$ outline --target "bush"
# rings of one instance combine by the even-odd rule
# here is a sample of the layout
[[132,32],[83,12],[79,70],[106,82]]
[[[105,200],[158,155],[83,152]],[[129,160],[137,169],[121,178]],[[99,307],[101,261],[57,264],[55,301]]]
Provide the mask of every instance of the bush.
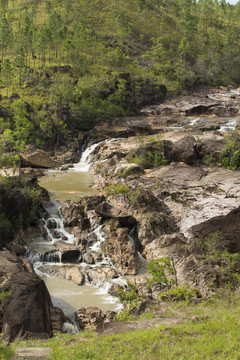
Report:
[[110,184],[104,187],[105,190],[109,195],[114,194],[124,194],[129,192],[129,187],[127,185],[121,184],[117,185],[113,184]]
[[184,286],[172,286],[168,291],[163,293],[160,295],[160,299],[168,300],[172,301],[177,300],[191,300],[192,298],[201,297],[200,291],[197,289],[189,287],[191,286],[186,285]]
[[224,167],[232,170],[236,170],[240,168],[240,135],[238,131],[234,131],[232,134],[227,137],[225,143],[224,148],[220,154],[220,162],[222,165]]
[[148,265],[148,272],[152,275],[152,279],[150,281],[148,278],[148,285],[150,286],[154,283],[159,283],[169,288],[174,284],[174,278],[173,280],[174,271],[170,259],[167,257],[163,258],[162,258],[155,260],[150,261]]

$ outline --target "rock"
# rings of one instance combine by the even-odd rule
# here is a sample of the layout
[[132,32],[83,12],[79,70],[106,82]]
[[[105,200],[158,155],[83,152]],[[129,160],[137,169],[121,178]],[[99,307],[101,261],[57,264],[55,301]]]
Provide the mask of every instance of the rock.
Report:
[[83,208],[81,204],[77,204],[71,201],[67,201],[65,206],[61,208],[61,212],[64,218],[64,225],[69,227],[73,227],[77,226],[80,230],[82,230],[84,221],[83,218]]
[[113,218],[117,220],[124,226],[133,226],[136,222],[136,220],[132,215],[125,213],[121,210],[113,206],[106,202],[104,202],[97,206],[95,210],[97,214],[98,214],[105,218]]
[[141,159],[146,159],[148,163],[148,168],[152,168],[156,165],[154,162],[155,157],[164,158],[170,161],[172,160],[171,150],[173,145],[172,141],[168,140],[159,140],[161,141],[156,141],[145,143],[147,144],[142,145],[136,149],[131,150],[128,155],[128,158],[132,159],[136,156]]
[[218,216],[211,218],[208,220],[192,227],[188,231],[194,235],[194,236],[199,238],[203,240],[213,233],[219,232],[219,241],[221,246],[225,247],[232,252],[240,252],[240,207],[239,207],[229,212],[227,215]]
[[48,153],[40,149],[35,149],[27,147],[25,152],[21,154],[22,162],[22,167],[45,168],[52,168],[56,166],[56,163],[51,157]]
[[86,308],[82,307],[76,312],[75,313],[75,318],[78,323],[80,328],[83,329],[93,329],[97,326],[102,323],[104,318],[102,312],[99,308],[95,307],[90,307]]
[[71,280],[78,285],[83,285],[85,278],[81,271],[78,267],[73,267],[71,268],[66,270],[66,274],[65,278],[68,280]]
[[70,280],[77,284],[78,285],[83,285],[85,280],[85,276],[84,275],[81,271],[79,267],[75,266],[68,265],[60,266],[44,264],[39,268],[39,270],[52,276],[57,277],[64,279]]
[[7,341],[12,341],[17,338],[35,337],[42,338],[47,338],[52,336],[50,309],[52,306],[50,296],[44,282],[32,272],[27,272],[27,270],[20,259],[11,254],[7,251],[2,251],[0,254],[0,262],[1,282],[0,286],[2,292],[4,288],[4,282],[8,281],[8,290],[11,290],[11,294],[7,302],[4,312],[2,325],[3,339]]
[[59,240],[60,241],[56,241],[55,244],[56,248],[62,253],[61,260],[63,262],[78,263],[81,255],[79,248],[77,246],[67,243],[63,241]]
[[128,238],[128,229],[124,228],[119,228],[116,232],[108,236],[108,239],[102,243],[101,247],[105,254],[109,255],[113,261],[115,266],[121,275],[136,275],[140,264],[138,255],[136,250],[133,245]]
[[48,230],[49,229],[56,229],[57,227],[57,223],[55,219],[49,219],[47,223]]
[[93,255],[90,253],[86,253],[84,256],[84,262],[86,262],[88,264],[94,264],[95,262]]
[[6,249],[10,251],[15,253],[18,256],[24,255],[26,251],[25,245],[24,247],[22,244],[20,244],[18,240],[15,240],[10,242],[5,245]]
[[224,142],[225,141],[221,140],[207,139],[209,140],[205,140],[196,143],[196,150],[199,155],[199,157],[203,158],[206,156],[210,156],[217,161],[219,157],[220,152],[223,150]]
[[102,284],[105,280],[119,277],[119,275],[117,271],[113,268],[109,266],[110,267],[98,267],[92,268],[87,272],[89,280],[91,281],[93,285],[97,285]]
[[52,334],[54,335],[58,333],[58,332],[62,332],[63,326],[65,320],[65,316],[62,310],[56,307],[51,307],[50,310],[51,325],[52,329]]
[[172,158],[174,161],[183,162],[190,165],[195,163],[197,159],[197,156],[195,148],[195,141],[194,137],[190,136],[183,137],[185,138],[179,140],[173,144],[173,147],[171,152]]

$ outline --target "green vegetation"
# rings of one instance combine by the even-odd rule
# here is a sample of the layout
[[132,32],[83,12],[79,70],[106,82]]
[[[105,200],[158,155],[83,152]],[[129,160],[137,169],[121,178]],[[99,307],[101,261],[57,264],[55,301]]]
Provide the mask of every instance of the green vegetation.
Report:
[[165,300],[175,301],[184,300],[188,301],[192,299],[192,298],[201,297],[201,295],[198,289],[191,288],[191,287],[187,285],[185,286],[172,286],[168,291],[163,293],[160,295],[160,299]]
[[105,186],[104,190],[106,191],[108,195],[115,194],[124,194],[129,192],[129,188],[128,186],[123,184],[124,183],[119,184],[115,184],[111,183],[109,185]]
[[225,141],[225,145],[223,150],[220,155],[220,161],[223,167],[234,170],[236,170],[240,168],[240,134],[238,131],[234,131],[231,135],[227,136],[227,137]]
[[11,348],[7,346],[5,346],[0,344],[0,360],[9,360],[13,359],[14,354],[14,350]]
[[154,138],[146,139],[143,134],[136,134],[136,141],[138,145],[138,149],[128,155],[126,159],[130,163],[135,163],[140,166],[144,169],[152,168],[158,166],[166,165],[170,162],[165,157],[164,153],[165,145],[163,141],[160,136],[158,138]]
[[[231,360],[235,360],[239,359],[239,302],[240,298],[239,293],[229,293],[228,296],[221,296],[224,294],[219,294],[209,302],[204,301],[199,304],[194,304],[182,302],[168,304],[169,308],[165,311],[164,316],[183,318],[186,320],[181,324],[175,325],[165,324],[153,329],[102,336],[98,336],[93,333],[81,332],[78,336],[68,335],[59,335],[43,343],[42,341],[30,340],[22,342],[17,342],[13,345],[17,347],[36,346],[48,346],[52,348],[51,359],[63,360],[88,359],[96,360],[105,359],[113,360],[117,359],[124,360],[147,359],[151,360],[166,359],[172,360],[179,359],[187,359],[196,360],[200,359],[209,360],[215,359],[220,360],[224,359]],[[75,336],[79,340],[73,341],[68,341]]]
[[174,270],[172,266],[171,261],[168,257],[164,257],[166,258],[162,258],[155,260],[150,261],[148,265],[148,271],[152,276],[151,280],[148,281],[149,285],[149,286],[154,283],[158,283],[162,284],[163,288],[167,288],[170,289],[175,282],[173,278],[174,272]]
[[[164,96],[167,89],[162,84],[170,90],[189,88],[200,83],[214,85],[239,83],[240,48],[239,43],[240,24],[239,20],[240,4],[233,6],[224,1],[204,0],[130,0],[91,1],[83,0],[37,0],[31,1],[5,0],[0,2],[0,45],[1,67],[0,86],[1,90],[0,117],[4,126],[0,126],[0,143],[4,143],[10,149],[32,143],[38,146],[50,147],[63,143],[79,130],[88,130],[98,121],[120,116],[136,114],[142,105],[159,102]],[[150,153],[149,158],[152,163],[161,165],[163,160]]]
[[223,235],[221,231],[216,232],[212,233],[202,241],[198,241],[199,245],[201,246],[203,250],[206,255],[206,260],[203,261],[207,263],[209,259],[213,259],[217,260],[219,265],[220,269],[218,284],[211,285],[214,287],[218,286],[228,288],[233,290],[239,287],[240,281],[240,253],[230,253],[229,251]]

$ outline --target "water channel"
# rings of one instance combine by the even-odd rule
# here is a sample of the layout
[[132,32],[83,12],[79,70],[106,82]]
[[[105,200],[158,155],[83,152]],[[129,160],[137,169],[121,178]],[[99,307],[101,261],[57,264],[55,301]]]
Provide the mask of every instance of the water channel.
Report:
[[[112,296],[108,293],[110,286],[114,283],[121,285],[125,285],[127,281],[120,277],[114,279],[93,284],[85,274],[85,281],[83,285],[78,285],[73,281],[62,278],[61,272],[77,266],[84,275],[86,268],[94,268],[100,266],[113,266],[110,260],[102,254],[100,260],[93,265],[86,264],[85,262],[77,263],[62,263],[61,254],[54,245],[59,239],[59,234],[66,244],[73,244],[75,239],[74,235],[67,233],[64,228],[63,221],[60,211],[61,204],[55,199],[62,200],[68,200],[78,201],[81,195],[89,195],[93,193],[92,189],[93,179],[89,172],[90,162],[89,156],[98,144],[94,144],[84,152],[80,161],[67,171],[48,171],[47,175],[39,179],[39,184],[47,189],[51,195],[51,200],[46,209],[50,216],[46,219],[41,220],[44,231],[47,235],[48,241],[42,236],[37,236],[31,239],[27,246],[27,255],[34,267],[35,271],[45,282],[52,299],[53,305],[61,308],[67,317],[74,321],[74,312],[82,307],[97,306],[104,312],[108,310],[115,311],[120,311],[122,306],[117,298]],[[89,250],[94,251],[100,251],[100,244],[104,239],[104,235],[101,231],[101,226],[93,231],[97,240]],[[56,222],[56,227],[53,232],[49,226],[49,222]]]

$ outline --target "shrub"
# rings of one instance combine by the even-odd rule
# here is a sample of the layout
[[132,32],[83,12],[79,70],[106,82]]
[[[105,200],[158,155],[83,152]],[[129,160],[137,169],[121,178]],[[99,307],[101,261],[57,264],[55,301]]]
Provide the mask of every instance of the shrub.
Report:
[[114,194],[124,194],[129,192],[129,187],[127,185],[121,184],[117,185],[113,184],[110,184],[104,187],[105,190],[109,195]]
[[193,298],[197,297],[201,297],[200,291],[197,289],[189,287],[191,286],[186,285],[184,286],[172,286],[168,291],[163,293],[160,295],[160,299],[169,300],[190,300]]
[[173,277],[174,273],[174,269],[173,268],[170,260],[168,257],[164,257],[159,259],[150,261],[148,265],[148,272],[152,275],[152,279],[148,280],[148,285],[150,286],[154,283],[159,283],[170,288],[174,283]]
[[227,137],[225,143],[224,148],[220,154],[220,161],[223,167],[234,170],[236,170],[240,168],[240,136],[239,132],[235,131],[232,134]]

